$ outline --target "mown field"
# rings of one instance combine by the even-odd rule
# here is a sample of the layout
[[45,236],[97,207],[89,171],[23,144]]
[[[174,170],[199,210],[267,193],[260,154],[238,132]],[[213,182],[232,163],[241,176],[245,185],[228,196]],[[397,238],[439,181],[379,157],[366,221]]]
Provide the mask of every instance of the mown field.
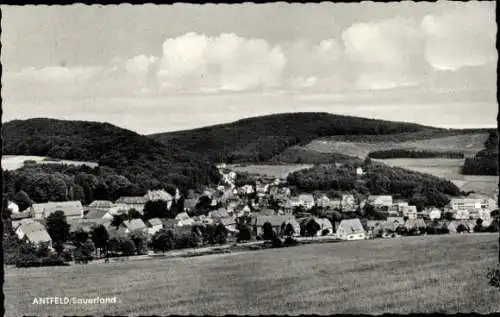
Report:
[[390,166],[394,166],[429,174],[446,179],[451,181],[463,191],[473,191],[484,194],[490,195],[495,192],[498,192],[498,188],[499,176],[491,176],[461,175],[461,169],[463,165],[463,159],[447,159],[443,158],[429,159],[406,159],[393,159],[373,160],[382,162]]
[[312,165],[306,164],[300,164],[292,165],[294,164],[287,165],[289,164],[265,165],[252,165],[229,165],[228,167],[236,172],[243,172],[278,178],[286,178],[289,173],[303,169],[312,167]]
[[52,160],[44,156],[16,155],[2,155],[1,163],[2,169],[7,170],[15,170],[23,167],[25,161],[34,161],[38,164],[63,164],[79,166],[82,165],[86,165],[93,168],[99,165],[94,162],[79,161],[67,160]]
[[488,137],[488,133],[470,133],[466,134],[445,137],[424,139],[399,142],[389,141],[383,136],[368,141],[357,140],[355,139],[347,141],[340,137],[335,137],[319,139],[315,140],[304,146],[305,149],[309,149],[315,151],[327,153],[340,153],[345,155],[356,156],[361,158],[365,158],[369,152],[401,148],[410,149],[441,151],[460,151],[466,156],[474,156],[476,153],[484,148],[484,143]]
[[[313,245],[222,255],[118,263],[79,265],[70,267],[35,269],[6,269],[4,287],[6,316],[79,314],[96,315],[148,315],[185,314],[208,315],[231,314],[300,314],[377,313],[443,312],[447,313],[468,312],[490,313],[500,311],[500,292],[489,285],[486,276],[488,269],[494,267],[498,260],[498,234],[477,234],[464,236],[455,235],[414,237],[389,240],[373,240]],[[78,306],[74,305],[31,305],[34,296],[89,296],[118,296],[118,304]]]

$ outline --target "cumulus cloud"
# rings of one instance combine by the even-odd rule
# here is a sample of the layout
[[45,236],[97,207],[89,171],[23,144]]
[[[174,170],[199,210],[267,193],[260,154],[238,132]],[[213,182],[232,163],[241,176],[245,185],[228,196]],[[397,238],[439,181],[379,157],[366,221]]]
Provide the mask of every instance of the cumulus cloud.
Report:
[[157,75],[160,86],[164,89],[184,89],[227,90],[238,91],[257,88],[267,88],[279,85],[282,70],[286,63],[286,59],[280,47],[272,47],[263,39],[248,39],[232,34],[223,34],[215,37],[192,33],[188,33],[177,37],[167,39],[163,44],[163,55],[160,61]]
[[497,61],[497,54],[495,46],[496,35],[497,29],[495,21],[495,2],[486,2],[480,3],[470,2],[458,6],[455,10],[438,15],[428,15],[422,19],[421,25],[427,36],[427,44],[425,50],[425,55],[429,63],[437,69],[446,70],[456,70],[466,66],[478,66]]
[[125,68],[128,73],[134,75],[144,76],[148,74],[152,66],[157,62],[158,58],[153,56],[138,55],[125,61]]
[[356,23],[344,31],[341,36],[345,48],[344,52],[351,64],[352,69],[358,74],[358,84],[361,88],[374,89],[392,88],[399,86],[412,85],[418,83],[420,76],[425,69],[425,64],[422,53],[425,38],[414,20],[401,18],[394,18],[372,23]]

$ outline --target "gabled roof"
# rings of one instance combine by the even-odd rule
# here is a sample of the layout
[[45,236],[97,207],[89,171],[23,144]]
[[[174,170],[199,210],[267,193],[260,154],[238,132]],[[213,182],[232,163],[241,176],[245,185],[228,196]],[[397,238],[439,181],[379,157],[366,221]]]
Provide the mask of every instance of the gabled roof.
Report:
[[41,230],[26,232],[26,238],[31,242],[36,244],[39,243],[50,242],[52,241],[50,236],[46,230],[44,229],[42,230]]
[[25,235],[29,232],[33,232],[43,230],[45,230],[45,227],[40,223],[32,219],[27,218],[29,219],[23,219],[19,221],[16,225],[16,227],[15,228],[13,223],[13,229],[16,230],[20,228]]
[[172,201],[173,199],[172,195],[171,195],[167,192],[164,190],[151,190],[147,192],[144,197],[145,201],[149,200],[152,201],[162,200],[165,201]]
[[191,209],[195,208],[197,203],[198,203],[198,199],[190,198],[184,200],[184,208]]
[[177,214],[175,218],[175,220],[179,221],[180,220],[186,220],[190,218],[188,214],[186,212],[182,212],[178,214]]
[[109,238],[111,239],[113,238],[126,237],[127,235],[125,228],[122,226],[121,226],[117,229],[113,227],[107,227],[107,230]]
[[147,198],[143,196],[129,196],[127,197],[122,197],[118,198],[115,202],[117,204],[144,204],[147,202]]
[[314,198],[312,194],[300,194],[298,197],[299,200],[306,201],[314,201]]
[[331,228],[333,229],[332,223],[326,218],[315,218],[315,221],[320,225],[321,229],[321,230]]
[[280,226],[285,222],[287,221],[287,217],[285,216],[278,215],[272,216],[263,216],[257,215],[254,219],[253,223],[257,226],[262,226],[267,222],[269,222],[273,227]]
[[141,230],[145,228],[146,228],[146,226],[144,222],[140,219],[136,218],[137,219],[134,219],[127,221],[124,222],[125,227],[129,229],[129,231]]
[[177,224],[179,222],[174,219],[166,218],[162,218],[161,220],[163,224],[163,226],[166,230],[173,229]]
[[152,226],[156,226],[160,225],[163,226],[163,225],[162,221],[158,218],[151,218],[153,219],[149,219],[148,221],[151,227]]
[[228,214],[225,208],[220,208],[216,210],[214,210],[209,212],[208,217],[211,218],[215,219],[219,218],[223,218],[228,217]]
[[107,212],[106,210],[98,209],[90,209],[84,216],[85,219],[101,219]]
[[[351,233],[355,234],[360,233],[364,233],[364,230],[362,224],[359,219],[355,218],[353,219],[344,219],[340,222],[339,226],[345,228],[345,231]],[[337,229],[338,231],[338,226]]]
[[114,205],[114,203],[110,201],[106,200],[96,200],[94,201],[87,206],[93,209],[108,209],[113,207]]
[[81,216],[83,212],[83,207],[80,201],[65,201],[63,202],[50,202],[37,204],[33,204],[31,208],[35,214],[44,213],[46,217],[54,212],[59,210],[64,212],[67,218],[68,217]]

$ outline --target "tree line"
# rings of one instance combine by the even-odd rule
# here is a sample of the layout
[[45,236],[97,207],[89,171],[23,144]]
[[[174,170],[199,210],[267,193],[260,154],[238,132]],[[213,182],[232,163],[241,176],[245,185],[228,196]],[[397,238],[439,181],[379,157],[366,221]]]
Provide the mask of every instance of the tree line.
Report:
[[464,154],[460,152],[456,151],[438,151],[424,150],[402,149],[391,149],[387,150],[372,151],[368,155],[369,158],[380,159],[403,158],[460,158],[464,158]]
[[485,149],[478,152],[474,157],[465,159],[464,164],[462,170],[462,174],[467,175],[486,175],[497,176],[499,171],[498,168],[498,162],[499,158],[498,153],[498,135],[497,131],[491,131],[485,143]]

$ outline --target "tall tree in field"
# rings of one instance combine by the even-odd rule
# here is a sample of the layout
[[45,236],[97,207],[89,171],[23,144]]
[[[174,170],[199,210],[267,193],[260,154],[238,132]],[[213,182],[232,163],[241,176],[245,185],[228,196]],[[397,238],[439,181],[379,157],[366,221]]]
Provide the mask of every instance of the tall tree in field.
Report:
[[93,228],[90,235],[93,242],[96,248],[96,249],[100,249],[102,253],[102,251],[107,252],[108,248],[109,237],[108,233],[106,229],[103,225],[99,225],[99,226]]
[[173,248],[173,239],[174,239],[173,235],[171,231],[160,230],[154,234],[151,240],[150,245],[151,248],[156,251],[160,251],[164,253],[165,252]]
[[265,223],[264,223],[262,228],[263,230],[263,239],[266,240],[272,240],[274,237],[274,233],[273,228],[271,224],[272,223],[267,222]]
[[70,226],[67,222],[66,217],[63,211],[58,210],[48,216],[46,222],[46,227],[49,234],[52,239],[53,244],[56,251],[61,252],[63,249],[63,243],[69,240],[70,234]]

